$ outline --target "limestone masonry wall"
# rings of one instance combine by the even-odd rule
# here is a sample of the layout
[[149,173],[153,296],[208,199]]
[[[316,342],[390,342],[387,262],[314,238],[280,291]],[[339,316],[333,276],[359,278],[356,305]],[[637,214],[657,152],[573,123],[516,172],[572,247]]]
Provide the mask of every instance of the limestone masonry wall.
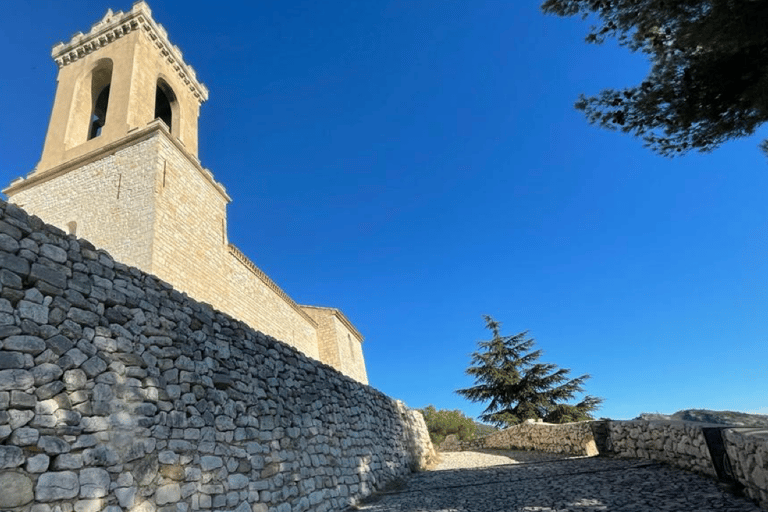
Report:
[[27,214],[19,208],[0,201],[0,490],[0,510],[47,512],[131,511],[136,512],[186,512],[192,510],[235,510],[239,512],[284,512],[341,510],[394,477],[424,466],[433,453],[422,417],[396,401],[205,305],[194,301],[157,278],[117,262],[106,253]]
[[[156,181],[157,159],[149,159],[146,154],[157,154],[158,138],[150,138],[121,149],[100,159],[89,162],[66,173],[66,178],[57,177],[41,182],[33,188],[21,190],[14,195],[12,202],[31,212],[43,212],[47,222],[68,231],[73,227],[78,237],[85,238],[100,247],[108,245],[116,258],[127,264],[151,270],[153,232],[149,228],[154,224],[155,208],[152,191]],[[100,208],[93,208],[92,204],[98,204]],[[76,225],[69,226],[74,221]]]

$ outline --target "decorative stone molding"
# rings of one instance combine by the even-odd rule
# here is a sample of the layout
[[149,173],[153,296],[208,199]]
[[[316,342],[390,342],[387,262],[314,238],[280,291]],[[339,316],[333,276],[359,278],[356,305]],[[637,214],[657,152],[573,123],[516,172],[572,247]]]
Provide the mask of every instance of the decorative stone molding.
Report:
[[86,34],[79,32],[67,43],[59,43],[52,48],[52,57],[60,68],[65,66],[137,30],[141,30],[153,43],[156,48],[174,69],[183,83],[188,87],[190,91],[201,104],[208,99],[208,89],[197,80],[195,70],[183,61],[182,54],[179,48],[169,42],[166,29],[152,19],[150,9],[145,1],[137,1],[129,12],[125,13],[121,11],[113,12],[110,8],[101,20],[93,25],[90,31]]
[[159,132],[164,134],[168,140],[175,145],[202,176],[211,183],[227,202],[232,201],[222,184],[216,181],[211,171],[203,167],[198,159],[189,153],[177,137],[173,137],[165,124],[159,119],[154,119],[145,128],[132,130],[128,136],[60,165],[41,172],[36,169],[29,173],[24,177],[19,177],[12,181],[10,185],[1,191],[9,196],[30,188],[62,175],[70,171],[114,153],[128,146],[145,140]]
[[297,304],[273,281],[242,252],[235,245],[229,244],[228,246],[229,252],[235,259],[241,263],[267,286],[285,301],[289,305],[313,326],[317,327],[317,322],[313,319]]

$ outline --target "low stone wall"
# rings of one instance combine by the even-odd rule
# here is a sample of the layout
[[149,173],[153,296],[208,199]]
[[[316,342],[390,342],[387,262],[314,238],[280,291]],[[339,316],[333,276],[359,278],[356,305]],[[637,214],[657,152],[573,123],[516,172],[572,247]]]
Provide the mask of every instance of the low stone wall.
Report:
[[620,457],[643,458],[666,462],[677,467],[713,477],[717,477],[700,424],[675,421],[651,421],[638,420],[634,421],[608,421],[608,453]]
[[725,445],[732,470],[735,478],[743,485],[748,496],[760,503],[762,507],[768,510],[768,429],[750,428],[732,428],[724,431]]
[[457,444],[444,444],[439,448],[446,451],[459,451],[475,449],[515,449],[536,450],[573,455],[597,455],[598,452],[589,422],[583,422],[560,424],[552,424],[529,421],[507,428],[478,439],[461,442]]
[[391,479],[427,465],[431,448],[423,417],[396,401],[203,304],[195,302],[158,279],[114,261],[108,254],[47,225],[16,207],[0,202],[0,511],[60,512],[186,512],[190,510],[234,510],[238,512],[285,512],[341,510]]

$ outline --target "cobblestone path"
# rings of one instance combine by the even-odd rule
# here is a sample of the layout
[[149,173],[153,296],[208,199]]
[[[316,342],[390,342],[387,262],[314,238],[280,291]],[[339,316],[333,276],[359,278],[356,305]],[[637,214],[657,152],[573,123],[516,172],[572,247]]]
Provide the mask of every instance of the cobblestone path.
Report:
[[532,452],[442,453],[443,462],[433,470],[411,475],[386,491],[370,497],[358,506],[359,510],[374,512],[589,512],[595,511],[626,512],[697,512],[718,511],[741,512],[764,512],[749,499],[737,497],[721,489],[715,481],[647,460],[595,458],[565,458]]

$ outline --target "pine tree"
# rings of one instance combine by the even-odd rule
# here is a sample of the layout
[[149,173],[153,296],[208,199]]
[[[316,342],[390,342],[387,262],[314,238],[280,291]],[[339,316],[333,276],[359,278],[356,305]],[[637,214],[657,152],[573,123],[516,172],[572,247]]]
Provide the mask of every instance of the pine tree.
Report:
[[[596,96],[581,96],[575,107],[584,111],[588,120],[605,128],[620,130],[642,138],[651,149],[665,156],[672,156],[692,150],[710,151],[726,140],[750,135],[768,119],[768,30],[768,2],[748,0],[544,0],[541,7],[546,14],[589,17],[596,22],[585,39],[590,43],[601,43],[607,38],[615,38],[618,43],[632,51],[646,54],[651,65],[648,75],[640,84],[620,90],[605,90]],[[762,147],[768,154],[768,139]]]
[[500,330],[501,324],[489,316],[485,316],[486,326],[493,334],[492,340],[479,342],[479,350],[471,355],[471,364],[465,373],[475,378],[475,386],[455,391],[473,402],[490,402],[480,417],[484,421],[500,426],[507,426],[520,423],[527,419],[542,419],[548,422],[559,423],[592,419],[590,413],[596,410],[603,400],[589,395],[576,405],[566,403],[583,391],[583,384],[591,376],[585,375],[568,380],[569,369],[559,368],[554,364],[537,362],[542,354],[542,350],[532,350],[535,342],[526,331],[510,336],[502,336]]

